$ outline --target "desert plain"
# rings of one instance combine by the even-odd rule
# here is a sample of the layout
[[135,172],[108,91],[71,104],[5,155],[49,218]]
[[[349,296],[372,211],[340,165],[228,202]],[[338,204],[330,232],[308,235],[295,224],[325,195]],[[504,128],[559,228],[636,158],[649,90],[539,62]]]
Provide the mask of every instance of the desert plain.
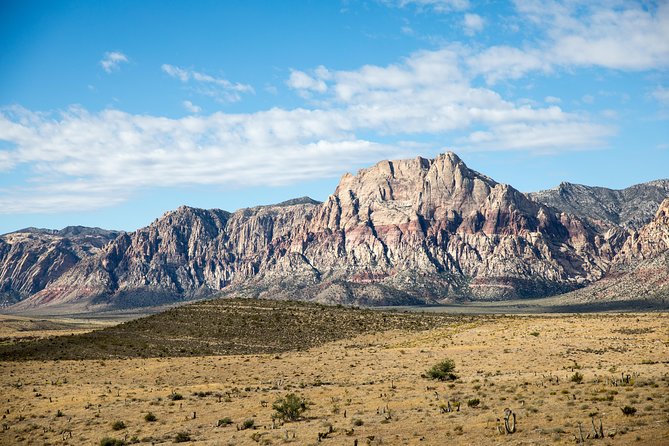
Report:
[[[169,444],[180,442],[207,445],[279,445],[283,444],[364,445],[542,445],[546,444],[669,445],[669,315],[665,313],[616,314],[500,315],[456,316],[423,329],[381,329],[303,348],[268,353],[118,358],[29,360],[3,357],[0,363],[0,409],[2,416],[0,444],[79,445],[118,444]],[[28,336],[73,338],[72,334],[96,328],[64,322],[39,323],[7,316],[1,320],[3,344],[26,342],[11,338]],[[295,422],[275,418],[274,401],[291,393],[308,400],[308,407]],[[456,380],[439,381],[426,377],[427,369],[447,358],[454,360]],[[503,418],[507,407],[516,417],[516,432],[506,433]]]

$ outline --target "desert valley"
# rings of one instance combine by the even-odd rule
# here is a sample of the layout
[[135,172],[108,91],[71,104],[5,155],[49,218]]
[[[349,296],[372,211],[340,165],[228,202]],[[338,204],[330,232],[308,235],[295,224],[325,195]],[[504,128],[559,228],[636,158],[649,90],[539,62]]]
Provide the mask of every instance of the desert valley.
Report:
[[477,446],[498,445],[669,446],[669,0],[318,0],[131,0],[0,0],[0,446],[255,445],[336,446]]

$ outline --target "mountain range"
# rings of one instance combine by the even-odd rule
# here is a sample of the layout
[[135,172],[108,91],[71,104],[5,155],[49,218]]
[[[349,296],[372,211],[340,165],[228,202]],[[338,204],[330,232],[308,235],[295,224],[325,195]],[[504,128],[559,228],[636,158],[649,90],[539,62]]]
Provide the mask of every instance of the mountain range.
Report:
[[[353,175],[344,174],[333,194],[323,203],[304,197],[273,205],[238,210],[233,213],[217,209],[207,210],[183,206],[162,216],[148,226],[129,233],[77,227],[54,231],[31,228],[0,236],[0,292],[5,305],[18,312],[37,308],[71,312],[138,307],[184,301],[216,294],[235,296],[311,300],[323,303],[375,305],[440,303],[467,300],[498,300],[549,296],[569,292],[578,299],[617,299],[633,288],[623,284],[616,293],[587,292],[608,281],[644,273],[667,278],[667,241],[669,200],[669,180],[659,180],[618,191],[565,183],[552,190],[526,194],[468,168],[453,152],[429,159],[382,161]],[[666,293],[666,286],[655,291]]]

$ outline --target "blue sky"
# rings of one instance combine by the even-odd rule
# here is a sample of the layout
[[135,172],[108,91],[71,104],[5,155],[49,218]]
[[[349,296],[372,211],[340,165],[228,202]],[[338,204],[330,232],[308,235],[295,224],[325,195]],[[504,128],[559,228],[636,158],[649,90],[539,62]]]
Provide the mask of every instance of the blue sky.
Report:
[[131,230],[148,224],[164,212],[182,205],[231,210],[307,195],[322,200],[333,192],[340,176],[387,158],[428,157],[453,149],[472,168],[526,192],[549,188],[564,181],[618,188],[669,176],[669,2],[617,1],[588,2],[519,0],[514,2],[458,0],[226,1],[2,1],[0,10],[0,234],[28,226],[56,228],[76,224]]

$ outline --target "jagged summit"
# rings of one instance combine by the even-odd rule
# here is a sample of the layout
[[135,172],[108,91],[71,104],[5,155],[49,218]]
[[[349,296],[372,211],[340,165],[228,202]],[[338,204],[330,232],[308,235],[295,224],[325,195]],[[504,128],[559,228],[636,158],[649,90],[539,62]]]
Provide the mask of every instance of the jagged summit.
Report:
[[576,215],[582,218],[610,226],[618,226],[628,229],[638,229],[650,221],[653,217],[658,206],[669,194],[669,179],[652,181],[617,190],[563,182],[557,188],[526,194],[532,199],[553,207]]

